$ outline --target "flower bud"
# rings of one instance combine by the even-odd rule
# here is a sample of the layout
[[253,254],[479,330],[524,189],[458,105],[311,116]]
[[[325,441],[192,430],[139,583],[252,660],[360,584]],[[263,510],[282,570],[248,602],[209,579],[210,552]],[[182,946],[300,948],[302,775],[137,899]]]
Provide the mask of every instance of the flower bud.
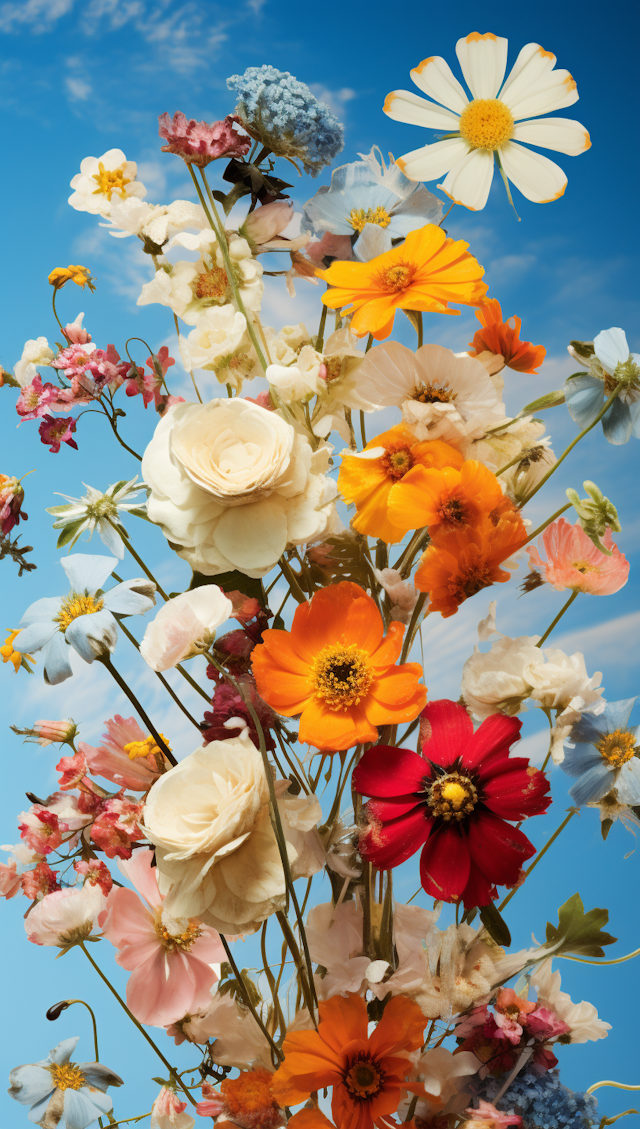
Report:
[[291,221],[293,214],[293,202],[282,200],[276,200],[251,211],[242,225],[242,233],[251,244],[260,245],[268,242],[285,229]]
[[566,494],[577,513],[579,523],[587,535],[599,550],[609,556],[613,555],[612,550],[607,548],[600,539],[609,527],[613,532],[620,532],[621,528],[616,507],[602,493],[595,483],[589,480],[585,480],[582,485],[589,497],[580,500],[578,493],[571,488],[566,490]]

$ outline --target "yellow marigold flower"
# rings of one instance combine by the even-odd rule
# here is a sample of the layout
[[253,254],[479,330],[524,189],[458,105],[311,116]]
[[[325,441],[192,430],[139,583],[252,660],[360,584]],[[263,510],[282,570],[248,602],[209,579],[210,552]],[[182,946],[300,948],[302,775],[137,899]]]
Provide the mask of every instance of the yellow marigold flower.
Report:
[[459,310],[448,308],[451,301],[473,306],[481,306],[488,287],[481,280],[485,270],[467,250],[468,243],[448,238],[440,227],[430,224],[409,234],[403,244],[365,263],[337,261],[325,270],[316,271],[317,276],[324,279],[330,287],[321,299],[330,308],[347,308],[351,315],[350,329],[358,338],[370,333],[378,340],[388,337],[392,330],[396,309],[458,314]]
[[68,281],[72,281],[83,289],[87,284],[92,292],[95,290],[89,268],[79,265],[70,265],[65,268],[56,268],[49,274],[48,279],[49,283],[57,290],[61,289]]
[[21,666],[30,673],[32,673],[28,664],[36,662],[31,655],[20,653],[13,645],[16,637],[19,633],[19,629],[6,629],[8,634],[4,644],[0,649],[3,664],[9,662],[13,664],[16,673]]

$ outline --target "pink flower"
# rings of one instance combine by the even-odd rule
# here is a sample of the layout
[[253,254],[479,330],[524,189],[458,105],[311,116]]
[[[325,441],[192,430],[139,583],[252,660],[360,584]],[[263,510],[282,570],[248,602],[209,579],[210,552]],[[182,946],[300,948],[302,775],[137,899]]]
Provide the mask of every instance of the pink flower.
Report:
[[130,861],[118,865],[145,900],[146,906],[134,891],[127,888],[113,889],[109,895],[105,912],[100,915],[99,923],[104,934],[119,951],[115,961],[132,973],[127,985],[127,1005],[140,1022],[157,1026],[167,1025],[206,1006],[211,1001],[210,990],[217,977],[210,965],[225,959],[223,947],[215,930],[199,923],[197,919],[173,919],[162,910],[163,900],[158,890],[155,869],[151,867],[153,851],[138,850]]
[[82,325],[84,314],[80,313],[72,323],[68,323],[64,328],[63,332],[68,341],[72,344],[79,344],[83,345],[88,343],[92,340],[91,336]]
[[187,1105],[186,1101],[181,1101],[173,1091],[163,1086],[152,1107],[150,1129],[193,1129],[195,1122],[194,1118],[185,1112]]
[[496,1038],[505,1038],[515,1045],[519,1044],[529,1013],[534,1011],[536,1004],[517,996],[512,988],[502,988],[498,993],[494,1008],[494,1020],[498,1029],[495,1033]]
[[85,884],[97,884],[105,895],[108,895],[113,886],[113,879],[110,871],[103,861],[95,859],[85,861],[76,861],[74,864],[75,871],[79,874],[84,875]]
[[196,1105],[196,1111],[199,1116],[216,1118],[225,1109],[225,1104],[223,1096],[205,1081],[202,1085],[202,1094],[203,1100]]
[[113,344],[109,344],[106,350],[98,350],[91,356],[88,368],[96,384],[97,388],[101,390],[108,384],[114,390],[122,384],[131,368],[130,362],[123,362]]
[[49,893],[35,905],[25,920],[25,929],[30,942],[45,946],[56,946],[66,950],[70,945],[87,938],[91,933],[98,917],[105,908],[106,900],[98,885],[87,884],[80,889],[69,887]]
[[110,858],[129,859],[132,853],[131,844],[145,837],[139,825],[144,805],[133,801],[124,796],[122,791],[117,797],[106,800],[98,817],[94,821],[91,828],[91,838],[105,853]]
[[17,864],[15,859],[10,859],[7,864],[0,864],[0,897],[4,897],[8,900],[12,898],[20,891],[22,882],[22,876],[17,873]]
[[86,760],[83,753],[78,752],[70,757],[62,757],[56,766],[56,770],[62,773],[59,782],[60,789],[64,791],[76,788],[81,782],[88,772]]
[[59,352],[51,363],[52,367],[62,371],[68,377],[76,377],[83,374],[88,365],[92,360],[97,348],[95,344],[90,342],[90,338],[84,342],[75,342]]
[[223,157],[245,157],[251,145],[251,138],[240,135],[235,128],[235,118],[229,114],[224,120],[211,123],[188,120],[182,112],[176,112],[172,120],[167,112],[159,116],[159,136],[169,143],[162,147],[162,151],[175,153],[179,155],[189,164],[193,163],[204,168],[210,161]]
[[47,419],[51,418],[47,413],[50,408],[54,411],[59,402],[59,394],[61,390],[49,382],[43,384],[40,376],[36,375],[31,383],[23,387],[16,402],[16,410],[23,420],[30,420],[43,416]]
[[[538,542],[538,548],[531,546],[528,551],[532,568],[540,570],[545,576],[547,581],[558,590],[569,589],[580,592],[603,595],[613,594],[622,588],[627,582],[630,565],[613,541],[611,532],[608,528],[602,542],[613,554],[607,556],[597,548],[579,524],[572,525],[561,518],[546,528]],[[543,544],[547,555],[546,562],[539,554]]]
[[325,258],[349,261],[354,258],[350,236],[344,235],[336,235],[326,231],[320,241],[307,243],[305,249],[308,256],[314,263],[321,264]]
[[462,1125],[461,1129],[467,1127],[484,1126],[484,1129],[502,1129],[509,1126],[523,1126],[522,1117],[511,1113],[503,1113],[499,1111],[490,1103],[480,1100],[478,1109],[467,1108],[464,1112],[469,1120]]
[[18,525],[21,519],[28,520],[28,515],[21,508],[24,497],[24,491],[19,480],[12,476],[0,475],[0,534],[7,535],[14,527]]
[[62,442],[77,450],[77,444],[72,436],[76,429],[76,422],[72,417],[62,418],[55,420],[51,415],[45,414],[39,428],[42,443],[51,444],[49,448],[51,453],[58,453]]
[[309,242],[309,235],[299,235],[292,238],[280,237],[280,233],[286,229],[291,222],[294,214],[293,202],[289,200],[275,200],[257,208],[249,213],[241,227],[241,234],[246,236],[257,253],[280,250],[298,251]]
[[260,392],[255,398],[253,398],[248,396],[243,398],[250,402],[269,410],[274,410],[274,406],[272,402],[268,391]]
[[124,746],[128,744],[145,742],[146,735],[134,718],[124,719],[120,714],[106,722],[106,732],[102,737],[102,746],[94,747],[80,741],[77,748],[83,753],[92,774],[113,782],[120,787],[144,792],[148,790],[160,774],[155,757],[151,755],[130,757]]
[[46,747],[52,743],[65,743],[73,740],[77,732],[77,727],[71,718],[62,720],[39,720],[34,723],[33,728],[33,735],[31,739],[35,736],[37,743],[43,747]]
[[52,870],[46,862],[40,862],[33,870],[22,873],[21,882],[23,893],[32,900],[35,900],[40,893],[46,895],[61,889],[58,880],[58,872]]
[[535,1009],[526,1017],[526,1030],[528,1034],[534,1035],[536,1039],[545,1040],[555,1039],[570,1032],[571,1028],[550,1009],[534,1005]]
[[46,854],[60,846],[63,840],[63,834],[69,830],[68,824],[60,821],[57,814],[41,804],[35,804],[27,811],[21,813],[22,822],[18,824],[21,836],[33,850],[42,855]]
[[169,356],[169,352],[167,346],[162,346],[157,355],[152,354],[145,363],[151,371],[143,370],[134,366],[129,369],[129,376],[127,381],[126,394],[132,396],[142,393],[145,409],[152,400],[162,415],[172,403],[184,402],[184,398],[167,396],[162,390],[168,368],[175,364],[175,359]]

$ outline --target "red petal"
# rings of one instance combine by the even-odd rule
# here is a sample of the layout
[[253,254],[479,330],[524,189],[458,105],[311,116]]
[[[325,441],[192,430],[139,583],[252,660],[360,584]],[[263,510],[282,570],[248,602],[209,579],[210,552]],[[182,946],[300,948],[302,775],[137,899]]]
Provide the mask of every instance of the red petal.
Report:
[[470,769],[477,767],[484,758],[500,751],[506,753],[515,740],[519,737],[522,722],[514,717],[507,717],[501,714],[494,714],[483,721],[471,739],[467,743],[463,754],[462,763],[465,768]]
[[401,864],[413,855],[422,845],[428,837],[432,821],[425,813],[424,805],[417,805],[409,815],[400,817],[395,821],[384,824],[372,822],[360,839],[360,851],[365,859],[381,869],[390,869]]
[[364,753],[352,776],[353,787],[359,793],[384,799],[423,791],[423,780],[431,776],[431,769],[422,757],[411,750],[382,745],[377,745]]
[[530,768],[516,768],[511,771],[506,771],[492,777],[483,783],[483,802],[496,815],[508,820],[519,820],[545,811],[551,801],[549,793],[549,782],[543,773],[536,769]]
[[444,699],[429,702],[421,714],[421,732],[432,730],[430,734],[425,740],[422,749],[423,756],[437,764],[447,767],[459,756],[463,755],[473,735],[473,726],[470,718],[464,707],[455,702]]
[[395,797],[387,801],[383,800],[372,799],[367,803],[366,808],[369,814],[375,821],[384,822],[392,821],[406,814],[411,811],[416,807],[417,799],[416,794],[405,796]]
[[497,891],[495,885],[489,881],[472,860],[470,868],[469,878],[463,894],[464,903],[465,909],[478,906],[481,907],[490,904],[497,896]]
[[479,811],[478,817],[468,820],[467,831],[468,845],[471,857],[485,877],[497,885],[510,885],[517,881],[523,862],[535,854],[535,849],[524,834],[488,811]]
[[431,834],[422,851],[420,862],[420,871],[422,886],[429,895],[437,899],[447,901],[458,900],[467,885],[470,869],[470,856],[465,837],[457,827],[445,826]]

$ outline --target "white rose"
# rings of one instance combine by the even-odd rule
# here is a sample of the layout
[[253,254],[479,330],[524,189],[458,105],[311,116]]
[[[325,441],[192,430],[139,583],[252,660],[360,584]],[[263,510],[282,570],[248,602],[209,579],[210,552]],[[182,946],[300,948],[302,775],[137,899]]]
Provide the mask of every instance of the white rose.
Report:
[[196,328],[186,337],[193,369],[214,369],[221,358],[233,352],[239,345],[245,333],[246,327],[246,319],[231,303],[223,306],[213,306],[202,311],[196,320]]
[[214,640],[216,629],[233,615],[233,605],[218,585],[203,585],[171,599],[159,609],[153,621],[148,624],[140,647],[140,653],[151,668],[157,671],[167,670],[185,659],[208,650]]
[[[253,933],[268,916],[285,905],[286,891],[284,873],[269,813],[269,793],[261,755],[244,730],[240,737],[199,748],[155,782],[144,807],[145,832],[156,847],[157,875],[160,892],[166,896],[165,909],[176,917],[197,917],[225,934]],[[277,787],[279,808],[293,877],[310,877],[322,867],[322,852],[315,827],[322,814],[316,796],[286,796],[287,781],[279,781]]]
[[549,649],[542,652],[536,648],[537,656],[527,665],[525,676],[531,687],[530,695],[542,708],[562,710],[569,706],[574,698],[581,697],[586,705],[600,699],[603,691],[599,688],[602,678],[602,672],[597,672],[590,678],[587,672],[583,655],[579,652],[569,657],[558,649]]
[[121,149],[111,149],[99,158],[87,157],[82,160],[79,173],[74,176],[70,184],[74,191],[68,200],[69,204],[77,210],[108,217],[114,204],[120,203],[130,196],[134,196],[141,200],[147,193],[146,187],[136,179],[137,173],[137,163],[128,160]]
[[161,420],[143,458],[143,476],[151,491],[147,513],[195,570],[210,575],[236,569],[256,578],[265,575],[275,564],[288,544],[301,544],[320,538],[334,521],[336,484],[325,475],[331,448],[323,445],[313,452],[306,436],[275,413],[240,398],[214,400],[204,405],[182,404],[172,407]]
[[323,387],[317,375],[314,376],[312,372],[303,372],[297,364],[287,367],[281,365],[273,364],[268,367],[265,375],[267,380],[275,389],[281,401],[288,404],[294,401],[306,399],[321,392]]
[[22,388],[31,382],[36,374],[35,365],[49,365],[54,358],[54,351],[50,348],[46,337],[41,336],[36,339],[29,339],[24,346],[21,359],[17,362],[14,368],[14,375]]
[[499,711],[512,715],[518,713],[523,707],[524,700],[529,696],[531,688],[528,678],[528,672],[532,665],[540,661],[540,650],[535,646],[538,636],[524,636],[514,639],[504,636],[494,643],[488,653],[482,653],[476,645],[473,655],[464,663],[461,692],[466,704],[478,718],[483,719]]

